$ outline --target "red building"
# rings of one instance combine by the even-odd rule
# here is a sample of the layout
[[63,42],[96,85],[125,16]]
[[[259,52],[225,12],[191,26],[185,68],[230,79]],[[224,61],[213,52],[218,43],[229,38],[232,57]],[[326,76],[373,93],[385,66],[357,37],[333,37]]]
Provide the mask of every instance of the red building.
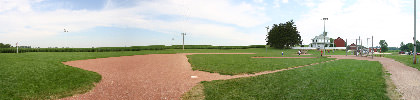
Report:
[[338,38],[334,40],[334,43],[336,47],[345,47],[345,42],[342,38],[338,37]]
[[353,42],[350,46],[350,50],[356,50],[357,48],[355,44]]
[[[375,52],[380,52],[381,50],[381,48],[379,47],[374,47],[373,50]],[[371,51],[372,49],[370,46],[369,50]]]

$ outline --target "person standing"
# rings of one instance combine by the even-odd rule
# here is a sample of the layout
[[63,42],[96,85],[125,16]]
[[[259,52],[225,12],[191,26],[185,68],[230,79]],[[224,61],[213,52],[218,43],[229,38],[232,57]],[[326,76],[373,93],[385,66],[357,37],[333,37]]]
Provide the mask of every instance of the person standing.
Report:
[[321,52],[321,58],[323,54],[323,53],[322,49]]
[[300,49],[298,52],[298,53],[300,57],[301,52]]
[[283,57],[283,53],[282,51],[282,55]]

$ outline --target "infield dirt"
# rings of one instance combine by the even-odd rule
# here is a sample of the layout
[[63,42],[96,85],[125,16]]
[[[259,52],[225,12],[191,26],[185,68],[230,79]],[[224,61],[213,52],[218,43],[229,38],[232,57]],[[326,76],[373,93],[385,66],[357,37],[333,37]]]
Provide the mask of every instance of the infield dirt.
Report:
[[200,82],[203,81],[219,80],[254,76],[282,71],[301,67],[305,66],[298,66],[291,68],[271,71],[267,71],[254,74],[237,75],[233,76],[227,75],[221,75],[217,73],[212,73],[200,71],[193,71],[186,55],[197,54],[255,54],[253,53],[187,53],[183,54],[159,54],[141,55],[117,57],[104,58],[73,61],[63,62],[64,64],[96,72],[102,75],[102,79],[90,92],[83,94],[79,94],[66,98],[62,100],[85,99],[93,100],[92,99],[100,100],[107,99],[179,99],[182,95]]

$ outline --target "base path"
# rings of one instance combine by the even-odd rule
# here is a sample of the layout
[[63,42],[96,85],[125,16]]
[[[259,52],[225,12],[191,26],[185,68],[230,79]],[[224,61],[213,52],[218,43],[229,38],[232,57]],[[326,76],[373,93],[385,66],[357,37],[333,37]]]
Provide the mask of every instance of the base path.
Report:
[[[65,100],[110,100],[108,99],[117,100],[136,99],[134,100],[150,99],[154,100],[159,99],[179,99],[183,94],[202,81],[207,81],[225,79],[230,79],[234,78],[255,76],[265,74],[297,68],[307,66],[307,65],[272,71],[267,71],[254,74],[237,75],[233,76],[225,75],[221,75],[217,73],[212,73],[200,71],[193,71],[187,57],[184,55],[197,54],[202,54],[200,53],[190,53],[186,54],[158,54],[142,55],[128,56],[104,58],[94,59],[63,62],[64,64],[99,73],[102,77],[101,81],[97,83],[94,89],[84,94],[77,94],[71,97],[63,98]],[[234,53],[237,54],[254,54],[252,53]],[[221,54],[219,53],[204,53],[207,54]],[[223,53],[226,54],[234,54],[232,53]],[[320,63],[310,64],[313,65]]]
[[390,58],[378,57],[374,57],[374,60],[370,57],[357,57],[353,55],[349,56],[341,55],[333,55],[330,57],[340,59],[351,59],[364,60],[375,61],[379,61],[383,66],[391,75],[390,74],[391,79],[396,86],[397,87],[397,91],[401,93],[402,95],[402,99],[411,100],[420,100],[420,72],[419,70],[405,65],[401,63]]

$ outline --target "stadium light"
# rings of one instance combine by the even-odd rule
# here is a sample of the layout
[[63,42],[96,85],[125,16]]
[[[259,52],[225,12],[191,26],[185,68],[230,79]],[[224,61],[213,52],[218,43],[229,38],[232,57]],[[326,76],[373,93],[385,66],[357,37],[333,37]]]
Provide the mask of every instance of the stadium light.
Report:
[[414,52],[413,59],[413,64],[416,64],[416,54],[417,56],[416,49],[416,0],[414,0],[414,38],[413,36],[414,44],[414,48],[413,52],[414,50],[413,54]]
[[325,21],[329,19],[328,18],[324,18],[321,20],[324,20],[324,33],[323,31],[324,39],[324,47],[323,45],[324,49],[324,56],[325,54],[325,47],[326,35],[327,35],[325,31]]
[[183,51],[184,49],[184,35],[185,37],[186,33],[181,33],[181,34],[183,37]]

